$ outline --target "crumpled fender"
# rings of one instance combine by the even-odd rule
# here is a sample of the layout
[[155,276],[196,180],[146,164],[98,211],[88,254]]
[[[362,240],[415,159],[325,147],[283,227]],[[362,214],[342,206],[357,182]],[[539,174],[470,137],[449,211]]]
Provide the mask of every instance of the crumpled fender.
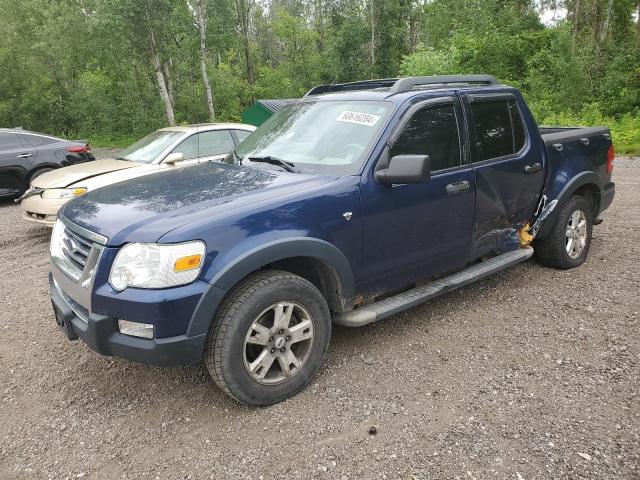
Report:
[[[602,178],[593,172],[582,172],[574,177],[561,188],[556,196],[553,196],[554,185],[549,189],[550,193],[548,196],[550,199],[546,206],[550,209],[546,212],[543,210],[539,215],[540,222],[535,232],[532,230],[536,226],[535,222],[531,232],[537,238],[544,238],[549,234],[555,223],[559,212],[566,203],[577,190],[586,185],[592,185],[598,189],[598,191],[602,191]],[[543,215],[547,216],[544,219]]]

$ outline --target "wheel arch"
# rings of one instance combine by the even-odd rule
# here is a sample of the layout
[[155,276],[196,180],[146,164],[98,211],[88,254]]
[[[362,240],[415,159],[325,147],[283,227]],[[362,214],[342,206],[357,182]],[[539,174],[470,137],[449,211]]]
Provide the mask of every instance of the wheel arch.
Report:
[[337,247],[323,240],[306,237],[276,240],[259,246],[246,252],[241,256],[236,258],[215,273],[209,283],[224,291],[228,291],[253,272],[261,270],[274,269],[287,271],[305,278],[316,286],[324,296],[332,311],[341,312],[348,310],[353,303],[355,296],[355,284],[352,269],[346,257]]
[[28,173],[25,179],[25,187],[28,189],[35,174],[44,169],[51,170],[61,168],[61,165],[54,163],[41,163],[33,167]]
[[602,190],[602,180],[595,172],[583,172],[572,179],[561,189],[558,195],[549,199],[551,202],[555,197],[558,201],[558,203],[549,216],[544,222],[536,238],[545,239],[551,231],[557,219],[558,213],[573,195],[577,194],[585,197],[592,207],[592,212],[594,219],[599,210],[600,194]]

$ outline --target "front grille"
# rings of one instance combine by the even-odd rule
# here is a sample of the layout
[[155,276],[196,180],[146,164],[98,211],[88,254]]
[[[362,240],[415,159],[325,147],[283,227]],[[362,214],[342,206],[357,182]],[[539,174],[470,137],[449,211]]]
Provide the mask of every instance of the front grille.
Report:
[[62,242],[61,249],[65,257],[82,272],[86,265],[92,246],[92,242],[67,228],[65,228],[62,237]]
[[53,229],[51,241],[51,255],[53,263],[75,282],[79,282],[84,286],[88,286],[92,279],[96,264],[104,248],[103,246],[106,242],[106,238],[70,223],[58,220]]

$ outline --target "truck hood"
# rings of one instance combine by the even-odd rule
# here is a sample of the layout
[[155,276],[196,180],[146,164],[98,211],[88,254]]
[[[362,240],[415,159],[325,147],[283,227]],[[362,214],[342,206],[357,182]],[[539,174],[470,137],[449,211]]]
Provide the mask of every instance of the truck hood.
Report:
[[39,176],[33,180],[32,185],[37,188],[49,189],[52,188],[64,188],[83,180],[90,179],[107,173],[147,165],[129,161],[110,159],[99,160],[77,164],[51,171]]
[[236,209],[332,181],[335,177],[313,176],[209,162],[192,166],[164,170],[155,174],[121,182],[95,190],[73,200],[64,206],[59,215],[78,225],[108,238],[107,245],[116,246],[129,242],[154,242],[170,231],[194,221],[215,217]]

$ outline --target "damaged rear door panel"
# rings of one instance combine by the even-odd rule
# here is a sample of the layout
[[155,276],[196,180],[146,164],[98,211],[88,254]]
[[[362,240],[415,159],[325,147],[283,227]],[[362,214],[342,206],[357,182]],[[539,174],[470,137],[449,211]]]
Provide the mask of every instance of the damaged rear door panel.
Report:
[[543,149],[537,133],[537,128],[526,106],[518,94],[499,92],[495,93],[472,93],[463,96],[465,109],[469,122],[469,132],[471,140],[471,155],[476,181],[476,201],[474,226],[471,249],[473,259],[510,250],[518,245],[517,231],[529,222],[534,213],[545,180],[545,158]]

